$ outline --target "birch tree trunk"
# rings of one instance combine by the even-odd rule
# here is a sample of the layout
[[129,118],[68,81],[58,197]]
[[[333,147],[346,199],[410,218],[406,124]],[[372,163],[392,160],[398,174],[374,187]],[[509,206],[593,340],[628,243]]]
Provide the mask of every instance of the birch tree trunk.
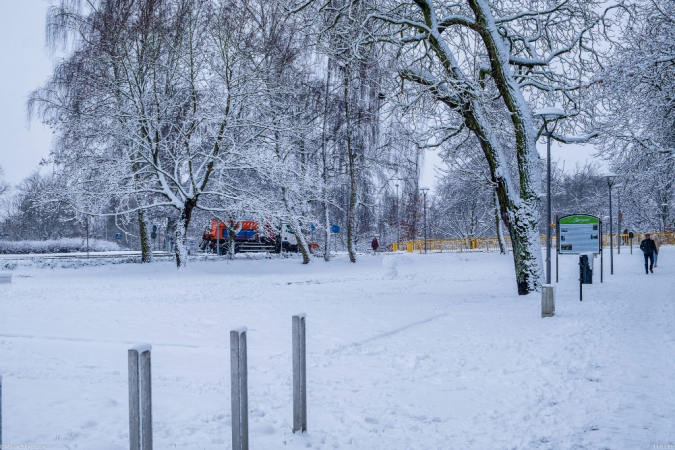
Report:
[[187,233],[193,210],[196,204],[196,200],[186,200],[184,207],[181,211],[179,222],[176,228],[176,233],[175,252],[177,268],[185,267],[187,265],[188,255],[188,250]]
[[345,113],[345,130],[348,158],[348,166],[350,186],[350,193],[348,209],[347,232],[347,246],[350,262],[356,263],[356,250],[355,246],[356,232],[356,223],[357,190],[356,169],[355,167],[356,159],[355,151],[353,147],[351,114],[350,103],[350,87],[351,77],[349,64],[343,67],[344,75],[344,91]]
[[331,241],[330,236],[331,232],[330,228],[331,226],[329,216],[328,206],[325,202],[323,206],[324,210],[324,219],[325,223],[324,238],[325,245],[324,250],[324,261],[329,262],[330,260],[330,247]]
[[300,225],[297,219],[294,217],[290,219],[290,220],[297,242],[298,247],[303,257],[303,264],[307,264],[311,261],[310,254],[308,248],[308,244],[305,236],[300,228]]
[[331,69],[329,60],[327,64],[327,69],[325,90],[324,97],[324,112],[322,134],[322,210],[325,222],[324,239],[324,250],[323,257],[326,262],[330,261],[330,225],[328,198],[328,160],[327,137],[328,111],[328,107],[330,91],[330,87]]
[[298,215],[295,213],[295,209],[288,197],[288,192],[286,187],[282,187],[282,193],[284,205],[297,242],[298,248],[303,256],[303,264],[307,264],[311,261],[309,251],[308,243],[300,227],[300,223],[297,219]]

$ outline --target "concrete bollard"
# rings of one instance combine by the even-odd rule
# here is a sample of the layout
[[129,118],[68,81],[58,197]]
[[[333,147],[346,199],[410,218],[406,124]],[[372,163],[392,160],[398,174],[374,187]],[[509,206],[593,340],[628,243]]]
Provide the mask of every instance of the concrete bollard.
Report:
[[292,343],[293,365],[293,432],[299,431],[303,432],[307,432],[307,412],[306,389],[306,346],[305,331],[306,315],[303,313],[292,316]]
[[2,271],[4,272],[0,272],[0,284],[5,283],[11,283],[12,281],[12,273]]
[[555,286],[551,284],[546,284],[542,286],[542,295],[541,306],[542,310],[541,315],[542,318],[546,317],[550,317],[554,316],[555,312]]
[[130,450],[152,450],[153,445],[152,430],[152,402],[151,379],[151,346],[147,344],[141,344],[128,349],[129,393],[129,428]]
[[230,332],[231,356],[231,403],[232,425],[232,450],[248,450],[248,412],[247,389],[247,348],[246,341],[247,329],[244,327]]

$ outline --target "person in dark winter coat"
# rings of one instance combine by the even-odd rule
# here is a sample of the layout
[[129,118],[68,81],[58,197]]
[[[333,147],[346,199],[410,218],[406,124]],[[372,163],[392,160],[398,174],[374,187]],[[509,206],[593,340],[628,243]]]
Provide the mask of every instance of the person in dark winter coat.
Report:
[[376,253],[377,252],[379,248],[379,244],[377,238],[378,237],[374,237],[371,243],[371,247],[372,247],[374,253]]
[[658,254],[658,250],[656,245],[654,241],[650,238],[650,234],[645,234],[645,238],[640,244],[640,248],[643,252],[645,260],[645,268],[646,274],[653,273],[654,257],[655,254]]

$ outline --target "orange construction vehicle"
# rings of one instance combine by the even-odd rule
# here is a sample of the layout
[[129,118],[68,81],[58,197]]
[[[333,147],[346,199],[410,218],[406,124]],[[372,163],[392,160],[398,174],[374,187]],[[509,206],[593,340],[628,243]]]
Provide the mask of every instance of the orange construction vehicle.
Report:
[[288,224],[282,224],[281,230],[277,230],[269,223],[265,223],[261,226],[257,221],[243,221],[235,222],[229,221],[225,223],[216,219],[212,219],[210,225],[205,228],[200,246],[201,250],[215,252],[219,254],[229,253],[230,247],[230,226],[235,231],[234,246],[234,252],[270,252],[279,253],[283,251],[288,252],[298,252],[298,246],[294,231]]

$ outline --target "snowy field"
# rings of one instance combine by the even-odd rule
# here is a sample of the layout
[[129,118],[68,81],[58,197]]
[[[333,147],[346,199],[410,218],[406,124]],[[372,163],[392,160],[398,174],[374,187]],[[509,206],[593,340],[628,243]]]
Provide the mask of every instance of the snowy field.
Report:
[[[615,255],[615,275],[609,276],[609,257],[605,261],[605,282],[584,287],[584,302],[579,302],[576,257],[562,257],[555,318],[540,318],[540,295],[517,296],[511,257],[481,253],[378,256],[363,255],[356,266],[342,256],[328,264],[318,260],[305,267],[296,259],[197,261],[177,272],[171,262],[52,269],[18,266],[12,284],[0,284],[0,369],[3,379],[3,443],[45,445],[47,449],[128,450],[127,348],[140,341],[152,344],[155,449],[230,449],[229,329],[248,325],[250,449],[650,449],[675,442],[675,248],[663,248],[655,275],[645,275],[640,250]],[[307,312],[308,434],[292,435],[291,315]]]

